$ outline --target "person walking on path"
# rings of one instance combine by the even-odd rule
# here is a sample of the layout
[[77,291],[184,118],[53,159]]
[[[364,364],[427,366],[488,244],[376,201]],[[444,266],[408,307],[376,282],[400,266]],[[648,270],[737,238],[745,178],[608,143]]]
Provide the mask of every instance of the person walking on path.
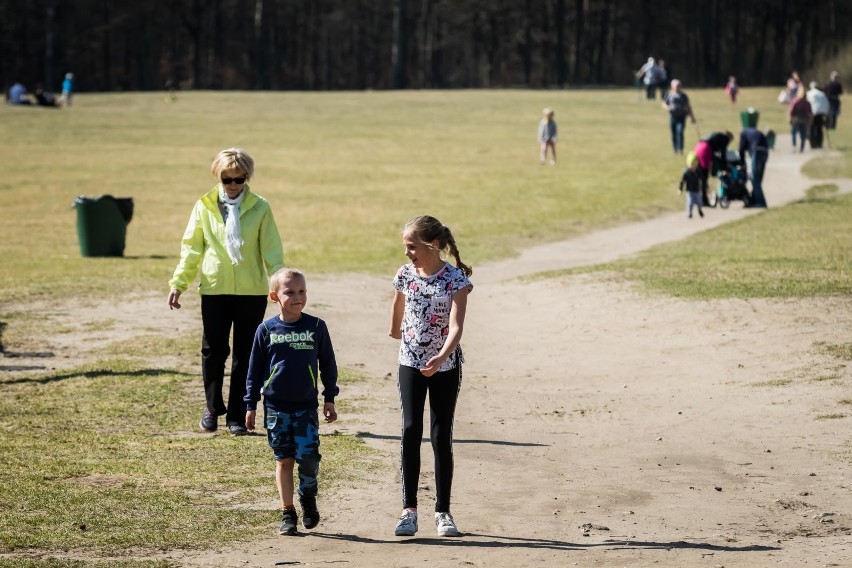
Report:
[[693,218],[693,207],[697,207],[699,216],[703,218],[704,214],[702,208],[702,187],[705,182],[698,171],[699,165],[698,159],[694,152],[690,152],[687,156],[687,167],[683,173],[679,185],[680,194],[685,192],[686,198],[686,210],[688,218]]
[[557,126],[554,118],[555,112],[548,107],[543,110],[543,117],[539,123],[538,134],[538,139],[540,147],[540,154],[539,161],[543,166],[547,161],[548,149],[551,156],[550,165],[556,165],[556,158]]
[[336,421],[335,397],[340,393],[337,385],[338,371],[333,348],[327,326],[323,320],[303,312],[307,302],[307,285],[303,272],[292,268],[282,268],[274,273],[269,280],[269,299],[279,305],[280,313],[259,325],[254,336],[245,393],[245,426],[248,431],[255,431],[257,405],[263,395],[264,417],[268,444],[273,451],[276,465],[276,481],[282,514],[279,534],[296,535],[298,517],[294,503],[294,467],[298,462],[299,492],[303,526],[307,529],[315,528],[321,519],[317,505],[319,465],[321,460],[319,430],[317,378],[323,385],[323,414],[326,424]]
[[827,96],[820,90],[816,81],[812,81],[809,85],[809,89],[806,94],[806,98],[810,104],[813,115],[811,125],[809,131],[809,141],[812,149],[817,149],[822,148],[824,135],[823,129],[830,111],[830,105]]
[[841,105],[840,97],[843,93],[842,85],[839,80],[839,75],[837,71],[832,71],[830,75],[830,80],[825,86],[824,90],[829,102],[829,113],[827,119],[826,128],[830,130],[836,129],[837,119],[840,113]]
[[804,152],[805,142],[807,138],[808,130],[812,122],[813,114],[811,106],[807,99],[804,91],[800,91],[799,94],[793,101],[788,108],[788,121],[791,126],[791,136],[793,151],[796,152],[797,136],[799,140],[799,153]]
[[770,129],[765,133],[755,128],[750,127],[744,129],[740,134],[739,153],[744,162],[747,154],[750,159],[749,171],[752,184],[752,192],[748,207],[765,208],[767,204],[762,187],[762,182],[772,140],[776,134]]
[[689,97],[682,91],[681,82],[677,79],[672,79],[670,86],[670,90],[663,96],[662,107],[669,112],[669,121],[673,150],[676,155],[683,154],[685,122],[688,116],[694,125],[696,121],[691,108]]
[[[284,266],[282,242],[270,207],[266,200],[251,191],[248,183],[254,176],[254,161],[242,148],[229,148],[218,153],[211,166],[211,172],[218,183],[197,201],[193,208],[181,242],[180,259],[169,283],[171,289],[168,299],[169,309],[181,309],[180,297],[199,275],[200,283],[202,329],[201,365],[206,404],[199,425],[204,432],[215,432],[218,427],[218,416],[226,414],[226,424],[231,435],[246,435],[244,395],[251,347],[255,331],[265,315],[268,290],[267,276]],[[227,406],[223,399],[225,363],[230,353],[232,360]],[[229,338],[233,327],[233,351],[229,346]]]
[[[461,261],[455,240],[449,228],[432,216],[419,216],[408,221],[402,232],[405,253],[410,261],[398,270],[393,280],[394,293],[389,334],[391,338],[400,339],[398,385],[402,414],[401,455],[402,498],[403,510],[395,528],[395,536],[413,536],[418,530],[417,497],[420,469],[420,451],[425,401],[428,395],[430,407],[430,435],[435,463],[435,521],[438,535],[451,537],[461,535],[449,510],[454,469],[452,439],[455,408],[461,384],[463,356],[460,344],[463,331],[468,296],[474,287],[469,279],[472,269]],[[455,258],[456,267],[443,260],[441,254],[446,251]]]

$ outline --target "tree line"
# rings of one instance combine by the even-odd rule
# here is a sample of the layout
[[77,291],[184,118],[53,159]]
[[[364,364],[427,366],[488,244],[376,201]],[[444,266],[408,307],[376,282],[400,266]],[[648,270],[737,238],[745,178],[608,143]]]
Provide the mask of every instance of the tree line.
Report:
[[650,56],[664,58],[675,76],[689,86],[723,85],[728,75],[736,75],[742,85],[781,84],[793,69],[803,70],[837,54],[848,44],[852,33],[852,2],[845,0],[483,0],[149,0],[129,3],[125,0],[1,0],[0,5],[0,78],[6,87],[15,81],[57,89],[66,71],[75,72],[78,91],[159,90],[169,85],[199,89],[293,90],[520,87],[537,88],[632,84],[634,72]]

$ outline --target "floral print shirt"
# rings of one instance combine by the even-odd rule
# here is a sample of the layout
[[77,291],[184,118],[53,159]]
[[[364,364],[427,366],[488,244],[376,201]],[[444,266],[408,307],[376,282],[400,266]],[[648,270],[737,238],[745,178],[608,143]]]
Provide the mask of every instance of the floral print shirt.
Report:
[[[449,319],[453,293],[466,288],[472,289],[472,284],[462,270],[448,263],[435,274],[427,277],[419,276],[413,266],[409,263],[400,268],[393,280],[393,287],[405,296],[405,304],[402,326],[402,338],[399,354],[399,364],[415,368],[423,368],[429,359],[437,355],[445,343],[449,330]],[[437,371],[441,372],[451,370],[464,361],[460,345]]]

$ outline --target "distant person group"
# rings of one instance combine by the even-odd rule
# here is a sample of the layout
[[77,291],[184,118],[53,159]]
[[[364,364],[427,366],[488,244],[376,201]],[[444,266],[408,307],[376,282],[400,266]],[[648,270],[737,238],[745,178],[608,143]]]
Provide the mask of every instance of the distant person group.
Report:
[[62,85],[61,95],[57,97],[53,92],[46,90],[42,83],[37,84],[33,92],[30,92],[24,84],[20,82],[14,83],[6,92],[6,103],[11,105],[34,106],[53,108],[58,108],[71,106],[72,102],[73,92],[74,74],[69,72],[65,75]]
[[[747,207],[767,207],[762,183],[770,149],[774,147],[776,134],[772,129],[760,130],[752,123],[746,124],[745,112],[743,118],[744,127],[740,134],[738,152],[729,152],[728,147],[735,137],[730,131],[714,131],[700,139],[687,157],[687,166],[681,177],[678,189],[686,195],[687,216],[692,219],[694,209],[703,217],[702,206],[715,205],[715,198],[723,199],[723,208],[732,199],[742,199]],[[798,73],[793,71],[777,100],[787,105],[787,118],[791,128],[791,140],[794,151],[804,152],[806,140],[813,149],[821,148],[828,131],[836,128],[841,106],[840,100],[843,90],[837,71],[832,71],[828,82],[822,87],[815,81],[810,81],[807,91]],[[687,117],[695,124],[696,120],[688,96],[683,92],[680,80],[672,79],[660,105],[668,112],[673,151],[677,156],[684,153],[683,135]],[[730,76],[725,86],[725,91],[731,104],[736,104],[740,88],[735,76]],[[709,179],[711,175],[719,177],[721,187],[718,196],[709,194]],[[654,73],[654,62],[650,59],[636,75],[646,77]],[[746,179],[751,181],[752,189],[750,194],[745,184]]]
[[644,86],[645,95],[648,100],[655,100],[657,91],[658,91],[661,99],[669,88],[672,77],[671,71],[663,58],[657,59],[653,57],[649,57],[647,61],[633,74],[638,85]]
[[830,73],[829,80],[822,86],[816,81],[810,81],[807,91],[803,81],[797,71],[791,72],[784,89],[779,93],[778,102],[787,105],[787,116],[791,129],[791,142],[794,151],[804,152],[807,141],[811,149],[821,149],[830,130],[835,130],[841,110],[840,96],[844,93],[839,78],[839,73],[835,70]]

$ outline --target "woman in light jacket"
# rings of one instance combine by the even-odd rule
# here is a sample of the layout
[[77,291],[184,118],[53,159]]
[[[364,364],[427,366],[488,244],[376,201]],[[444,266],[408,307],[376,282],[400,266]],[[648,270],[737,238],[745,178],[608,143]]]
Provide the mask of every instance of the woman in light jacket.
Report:
[[[199,425],[204,432],[215,432],[218,427],[218,416],[226,415],[226,425],[231,435],[245,435],[245,408],[243,400],[252,341],[257,327],[264,319],[268,290],[268,276],[283,266],[283,247],[270,207],[266,200],[251,191],[247,183],[254,175],[254,161],[242,148],[229,148],[218,153],[211,166],[211,172],[218,183],[197,201],[193,209],[181,243],[180,260],[169,283],[171,289],[168,299],[170,309],[180,309],[180,296],[193,282],[200,269],[201,312],[203,328],[201,362],[206,404]],[[225,364],[229,354],[233,356],[227,406],[223,398],[223,388]],[[229,346],[229,338],[233,326],[233,351]]]

